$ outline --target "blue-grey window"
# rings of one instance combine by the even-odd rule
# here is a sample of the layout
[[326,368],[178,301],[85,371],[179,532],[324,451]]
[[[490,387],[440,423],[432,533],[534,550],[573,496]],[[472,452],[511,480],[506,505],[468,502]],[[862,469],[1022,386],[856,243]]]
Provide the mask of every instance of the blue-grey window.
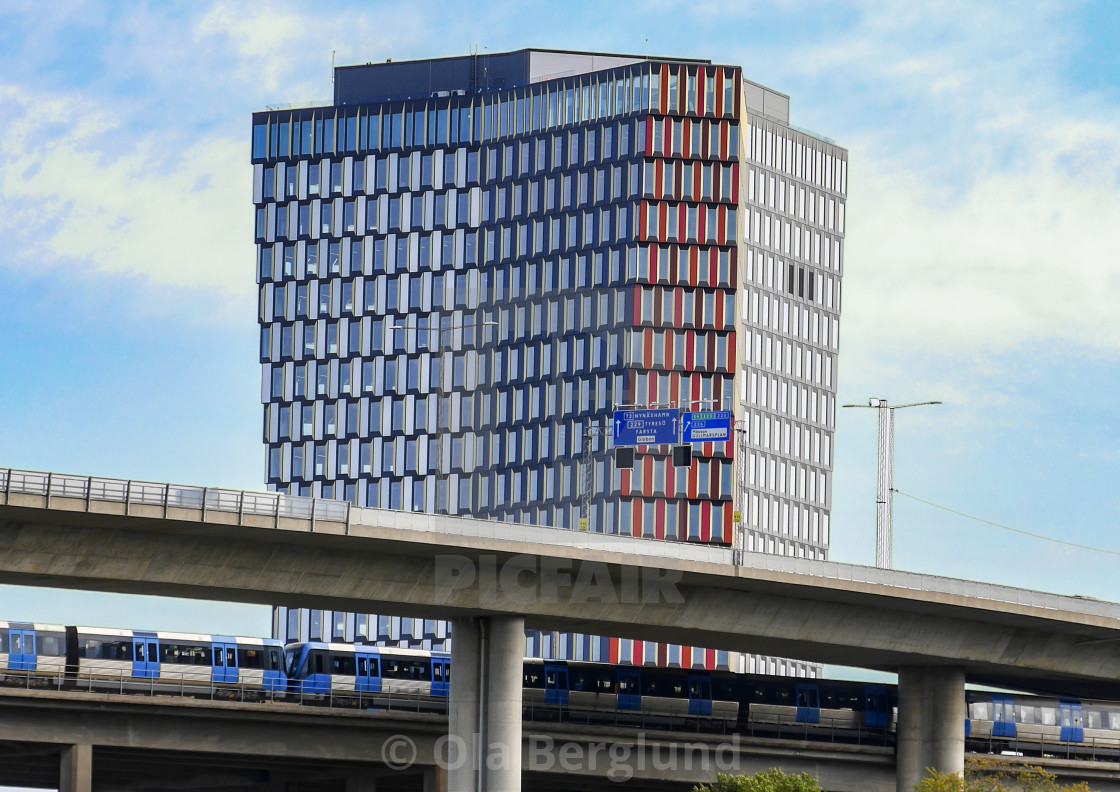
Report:
[[268,127],[267,123],[258,123],[253,125],[253,153],[252,155],[254,159],[264,159],[267,155],[268,131]]
[[307,245],[306,250],[306,260],[305,269],[307,277],[313,277],[318,275],[318,263],[319,255],[317,243],[312,242]]

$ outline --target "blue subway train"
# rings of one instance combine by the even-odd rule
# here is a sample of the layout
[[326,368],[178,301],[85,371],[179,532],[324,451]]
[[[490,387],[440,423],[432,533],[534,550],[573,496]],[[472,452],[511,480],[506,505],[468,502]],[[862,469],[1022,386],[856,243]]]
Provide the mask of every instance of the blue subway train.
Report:
[[362,693],[406,696],[416,699],[446,700],[448,693],[450,660],[447,654],[423,651],[338,643],[302,642],[286,646],[284,667],[288,680],[288,691],[302,697]]
[[[27,686],[63,684],[81,689],[169,692],[213,696],[215,689],[301,703],[331,700],[367,707],[392,706],[392,699],[406,699],[410,708],[446,709],[451,671],[448,654],[371,646],[314,642],[289,644],[271,639],[0,621],[0,683]],[[693,729],[843,741],[892,740],[897,721],[897,688],[882,684],[737,674],[731,672],[627,666],[583,662],[525,659],[523,667],[523,697],[526,713],[535,718]],[[964,735],[971,751],[1041,755],[1051,753],[1087,758],[1120,753],[1120,703],[968,690]]]
[[[781,733],[795,726],[801,734],[828,733],[831,740],[842,732],[871,731],[887,735],[894,732],[897,706],[893,687],[877,684],[758,676],[716,671],[620,666],[598,663],[525,659],[523,667],[523,702],[534,718],[565,718],[591,722],[632,723],[669,728],[683,724],[723,732]],[[336,643],[308,642],[289,644],[284,651],[289,693],[307,701],[328,697],[375,707],[405,695],[419,708],[443,709],[449,692],[450,660],[447,654]]]
[[61,678],[71,685],[103,689],[148,689],[159,683],[180,688],[224,686],[253,691],[285,691],[288,685],[283,670],[283,645],[279,640],[212,635],[0,621],[0,678],[7,672],[21,672],[16,679],[27,685]]
[[967,717],[965,728],[966,740],[972,748],[979,751],[1043,754],[1055,750],[1060,744],[1063,753],[1094,754],[1120,751],[1120,703],[1073,698],[1016,695],[993,692],[968,691],[966,695]]

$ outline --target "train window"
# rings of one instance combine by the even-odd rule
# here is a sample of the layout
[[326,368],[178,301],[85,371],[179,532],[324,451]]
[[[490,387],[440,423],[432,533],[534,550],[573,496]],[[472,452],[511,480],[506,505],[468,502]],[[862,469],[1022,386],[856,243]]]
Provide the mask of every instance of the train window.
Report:
[[319,674],[324,673],[324,662],[323,655],[321,652],[317,652],[312,655],[313,659],[314,673]]
[[546,678],[545,683],[547,688],[555,688],[556,684],[556,676],[555,671],[550,669],[546,671]]
[[11,654],[23,654],[22,643],[22,635],[18,633],[11,635]]
[[1120,730],[1120,711],[1110,711],[1107,713],[1108,717],[1108,728],[1111,730]]
[[1097,710],[1085,710],[1085,728],[1096,729],[1101,727],[1101,712]]
[[541,687],[541,681],[539,672],[535,670],[525,670],[523,676],[524,683],[523,684],[524,687],[537,688]]
[[131,641],[104,641],[100,647],[100,655],[101,659],[124,661],[133,661],[133,645]]
[[237,664],[236,652],[235,648],[227,647],[225,651],[227,667],[234,668]]
[[432,668],[433,672],[433,680],[438,681],[443,681],[443,668],[442,664],[434,664]]
[[5,630],[0,630],[0,654],[8,652],[8,632]]
[[1040,720],[1039,722],[1043,725],[1056,725],[1057,721],[1057,707],[1039,707]]
[[430,666],[428,662],[422,661],[415,661],[411,663],[410,672],[410,678],[416,680],[430,680]]
[[300,658],[300,648],[285,649],[286,674],[290,677],[297,677],[298,665]]
[[585,684],[586,678],[584,673],[580,672],[573,672],[571,682],[571,690],[576,691],[581,691],[585,690]]
[[42,635],[40,639],[39,655],[54,656],[60,657],[65,655],[64,642],[62,636]]
[[255,669],[262,668],[264,664],[264,650],[256,648],[245,648],[239,647],[237,650],[237,664],[242,668],[250,668]]
[[669,695],[679,698],[684,698],[684,684],[678,680],[670,684],[670,691]]
[[280,670],[281,666],[281,650],[275,646],[268,651],[268,670]]
[[598,683],[597,688],[598,692],[605,693],[614,693],[615,691],[613,679],[605,675],[598,678],[597,683]]
[[819,704],[817,693],[815,689],[804,687],[799,687],[797,691],[797,707],[818,708]]
[[224,661],[225,655],[223,651],[219,648],[214,652],[213,659],[213,665],[217,667],[224,666]]
[[331,673],[337,675],[355,675],[355,660],[353,656],[337,654],[331,654]]
[[357,660],[357,672],[358,676],[368,676],[367,663],[367,659],[363,657],[359,657]]
[[211,665],[211,647],[197,644],[160,644],[159,652],[162,663],[192,665]]
[[618,692],[621,694],[630,694],[631,690],[631,679],[627,677],[620,677],[618,681]]
[[970,712],[970,716],[976,720],[990,720],[989,707],[989,702],[975,702],[971,705]]
[[649,696],[655,696],[659,695],[659,687],[657,681],[648,677],[643,679],[641,689],[642,695]]
[[1018,722],[1026,724],[1034,724],[1036,721],[1036,708],[1033,706],[1018,706]]

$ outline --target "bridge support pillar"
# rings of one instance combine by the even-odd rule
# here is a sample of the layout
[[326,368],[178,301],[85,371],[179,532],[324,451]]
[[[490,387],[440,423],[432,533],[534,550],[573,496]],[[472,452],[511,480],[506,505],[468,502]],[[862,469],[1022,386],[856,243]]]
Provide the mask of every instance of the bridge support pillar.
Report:
[[63,746],[61,754],[59,792],[91,792],[92,786],[92,745],[77,744]]
[[488,676],[486,696],[487,765],[484,774],[486,781],[485,792],[521,792],[523,669],[525,646],[524,618],[518,617],[494,617],[489,619]]
[[903,666],[898,669],[898,704],[896,792],[911,792],[924,775],[928,767],[940,772],[961,775],[964,769],[965,678],[963,668],[928,666]]
[[449,696],[449,742],[447,754],[447,792],[521,792],[523,658],[525,643],[523,617],[502,617],[458,618],[452,621],[451,681]]

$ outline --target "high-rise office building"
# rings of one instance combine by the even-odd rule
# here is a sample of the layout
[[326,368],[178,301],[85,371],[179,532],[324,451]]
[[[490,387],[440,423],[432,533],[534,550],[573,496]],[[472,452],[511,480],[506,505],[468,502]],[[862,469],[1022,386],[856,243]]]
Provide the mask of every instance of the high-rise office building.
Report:
[[[738,544],[746,551],[826,558],[847,153],[829,141],[789,126],[789,98],[743,79],[740,68],[696,60],[525,50],[508,53],[338,68],[333,105],[255,113],[252,144],[268,484],[274,489],[386,508],[420,510],[690,542]],[[612,412],[623,406],[735,411],[735,440],[695,445],[691,465],[674,467],[669,447],[640,447],[632,469],[616,466],[607,435]],[[806,664],[606,638],[532,634],[530,652],[564,658],[813,673]],[[276,608],[278,637],[384,641],[437,649],[447,648],[442,622]]]

